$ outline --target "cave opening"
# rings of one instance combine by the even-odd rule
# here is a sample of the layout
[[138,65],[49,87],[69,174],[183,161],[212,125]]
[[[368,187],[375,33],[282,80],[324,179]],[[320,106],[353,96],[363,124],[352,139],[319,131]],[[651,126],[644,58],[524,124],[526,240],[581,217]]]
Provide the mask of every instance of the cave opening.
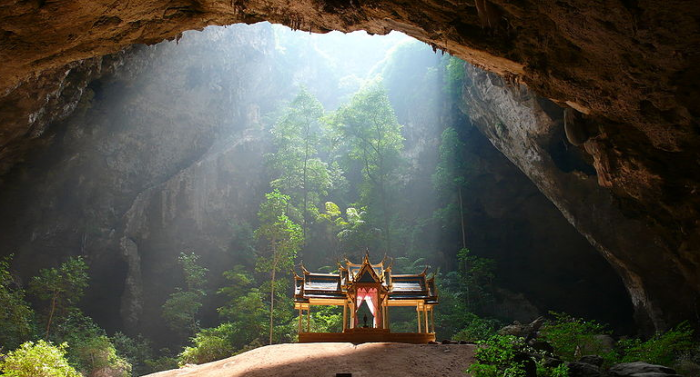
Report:
[[[413,273],[427,264],[442,269],[445,293],[459,286],[460,248],[467,246],[473,259],[491,265],[493,277],[484,279],[494,286],[470,299],[470,305],[481,305],[479,314],[505,321],[527,322],[551,310],[597,319],[623,333],[632,331],[632,308],[628,294],[614,270],[516,166],[506,159],[469,117],[478,110],[462,103],[463,86],[474,80],[461,62],[397,33],[384,36],[355,35],[350,43],[340,34],[311,35],[268,24],[210,27],[201,32],[186,32],[181,39],[152,46],[138,46],[118,58],[114,72],[90,81],[75,70],[76,81],[87,81],[71,115],[57,121],[33,148],[46,152],[41,159],[29,157],[2,178],[0,202],[14,212],[0,220],[3,243],[18,251],[15,263],[26,277],[66,256],[85,254],[93,275],[90,291],[83,303],[85,312],[111,333],[118,331],[149,336],[159,348],[184,341],[183,335],[171,330],[163,319],[163,305],[177,287],[184,290],[187,278],[178,259],[182,253],[196,253],[208,276],[198,327],[218,327],[228,297],[214,292],[231,284],[231,275],[240,287],[239,296],[255,301],[248,295],[265,285],[244,282],[252,276],[261,279],[255,248],[255,231],[266,192],[298,189],[298,183],[284,183],[273,156],[284,143],[274,137],[275,128],[304,87],[328,113],[349,108],[355,95],[381,75],[386,100],[400,127],[401,160],[386,173],[391,178],[392,218],[381,219],[377,197],[366,197],[368,172],[362,161],[349,158],[356,150],[333,149],[351,134],[338,134],[318,154],[322,164],[343,166],[345,175],[337,187],[319,189],[313,222],[296,213],[297,221],[309,221],[307,240],[298,255],[309,268],[333,270],[340,257],[364,252],[363,244],[377,254],[387,251],[395,260],[395,269]],[[578,150],[567,148],[562,130],[547,152],[563,172],[580,171],[591,177],[595,172]],[[460,196],[438,192],[435,175],[445,155],[468,164],[449,167],[468,179]],[[542,111],[556,122],[561,120],[554,103],[538,98]],[[368,235],[341,247],[338,235],[362,231]],[[318,318],[332,322],[339,314],[331,311]],[[445,326],[442,330],[451,335],[462,329]],[[339,121],[328,115],[316,124]],[[339,208],[339,214],[325,204],[329,201]],[[344,228],[329,229],[334,223],[344,223]],[[455,150],[440,152],[450,142]],[[324,175],[343,175],[330,169]],[[407,313],[404,327],[412,327]]]

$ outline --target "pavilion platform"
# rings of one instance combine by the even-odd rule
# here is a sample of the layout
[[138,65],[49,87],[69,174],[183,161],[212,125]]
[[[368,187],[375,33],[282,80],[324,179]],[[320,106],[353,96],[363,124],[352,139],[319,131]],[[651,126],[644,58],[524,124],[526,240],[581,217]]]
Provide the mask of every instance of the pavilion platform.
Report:
[[329,342],[349,342],[355,344],[374,342],[389,342],[419,344],[427,344],[432,341],[436,341],[435,333],[393,333],[386,329],[364,328],[347,329],[341,333],[324,333],[302,332],[298,334],[300,343]]

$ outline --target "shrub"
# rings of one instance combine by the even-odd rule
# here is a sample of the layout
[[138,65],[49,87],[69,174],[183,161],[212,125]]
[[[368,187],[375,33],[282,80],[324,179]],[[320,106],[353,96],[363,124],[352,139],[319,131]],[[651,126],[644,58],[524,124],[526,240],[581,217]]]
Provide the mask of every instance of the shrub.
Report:
[[663,334],[659,334],[646,341],[638,339],[631,339],[621,340],[618,344],[622,351],[623,355],[622,361],[627,362],[642,361],[650,363],[671,366],[678,357],[685,353],[691,352],[696,346],[693,340],[693,330],[687,322],[685,322]]
[[11,377],[83,377],[74,368],[69,365],[65,355],[66,343],[56,346],[41,340],[35,343],[31,342],[26,342],[17,349],[10,352],[0,362],[0,371],[2,371],[4,376]]
[[152,351],[150,343],[140,335],[135,338],[131,338],[120,332],[117,332],[111,339],[112,342],[117,351],[117,354],[122,355],[132,366],[132,376],[141,376],[147,374],[152,371],[146,366],[146,360],[153,359]]
[[615,352],[598,335],[609,334],[606,326],[593,321],[587,321],[579,318],[575,318],[564,313],[556,313],[552,312],[556,320],[547,322],[542,328],[542,337],[552,345],[556,354],[566,361],[577,361],[582,355],[589,354],[596,354],[601,356],[609,363],[614,362],[617,358]]
[[74,353],[77,357],[84,373],[91,376],[96,374],[103,375],[108,375],[112,377],[129,377],[131,374],[131,365],[123,358],[118,356],[115,348],[107,336],[102,335],[100,336],[82,339],[73,346],[75,352]]
[[221,359],[233,355],[236,349],[231,342],[231,338],[235,335],[235,327],[230,323],[225,323],[215,328],[204,329],[198,333],[192,338],[193,346],[184,348],[183,352],[179,355],[178,359],[179,365],[190,364],[199,364]]
[[473,342],[482,341],[487,339],[496,334],[496,328],[499,324],[498,320],[482,318],[472,313],[467,312],[464,316],[468,325],[455,334],[453,340]]
[[0,259],[0,307],[4,308],[0,312],[0,345],[12,349],[16,348],[25,341],[31,339],[34,332],[33,319],[34,313],[25,300],[25,292],[17,283],[10,272],[9,268],[12,255]]
[[129,376],[132,366],[124,359],[118,356],[114,346],[106,335],[104,330],[97,325],[90,317],[84,315],[77,309],[72,309],[67,316],[56,323],[55,332],[51,337],[62,342],[67,342],[70,346],[67,353],[67,357],[71,365],[86,375],[92,375],[99,371],[108,371],[113,376]]
[[496,335],[485,341],[479,342],[480,346],[475,355],[476,362],[467,370],[476,377],[482,377],[517,376],[524,375],[522,364],[515,361],[515,356],[518,351],[526,346],[523,339],[513,336],[504,336]]
[[[540,377],[568,377],[568,370],[564,364],[554,367],[545,365],[544,361],[547,356],[544,352],[538,351],[528,346],[523,338],[507,335],[495,335],[485,341],[481,341],[475,355],[476,362],[472,364],[467,371],[475,377],[522,377],[536,373]],[[531,374],[526,371],[530,368],[534,368]]]
[[167,348],[159,349],[159,354],[162,355],[155,358],[145,360],[145,363],[149,372],[157,372],[166,370],[177,369],[178,367],[178,360],[174,357],[169,356],[171,351]]

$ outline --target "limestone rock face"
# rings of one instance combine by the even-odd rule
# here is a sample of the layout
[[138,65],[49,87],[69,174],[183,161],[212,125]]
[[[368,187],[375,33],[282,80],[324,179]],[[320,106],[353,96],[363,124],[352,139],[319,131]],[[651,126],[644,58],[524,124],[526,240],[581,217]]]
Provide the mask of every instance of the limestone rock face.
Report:
[[[39,269],[64,260],[67,255],[86,255],[91,269],[91,287],[86,298],[88,313],[110,330],[125,329],[131,333],[167,332],[160,320],[160,307],[176,283],[176,260],[180,252],[193,251],[210,259],[214,279],[233,264],[233,257],[227,253],[232,236],[231,222],[256,214],[265,146],[261,141],[260,115],[278,99],[269,78],[274,47],[271,27],[210,29],[198,37],[134,50],[123,59],[123,66],[115,73],[90,84],[72,116],[46,131],[30,159],[4,176],[0,205],[5,215],[0,220],[0,242],[15,253],[17,266],[24,276],[31,276]],[[204,61],[200,56],[215,56]]]
[[88,83],[104,75],[114,73],[116,69],[122,66],[128,49],[121,52],[71,63],[66,66],[44,71],[30,80],[24,81],[13,90],[0,98],[0,118],[2,122],[0,126],[0,176],[25,156],[27,150],[40,141],[37,139],[44,133],[51,122],[60,121],[75,111],[82,101],[89,101],[89,96],[83,96]]
[[[443,1],[421,0],[408,3],[396,0],[356,2],[314,0],[288,1],[251,0],[226,2],[203,0],[175,3],[163,0],[153,0],[132,4],[117,4],[103,0],[76,0],[69,3],[6,1],[0,7],[0,56],[3,74],[0,80],[0,94],[7,94],[23,82],[52,69],[58,69],[76,61],[115,52],[135,43],[152,43],[178,36],[182,31],[214,24],[250,23],[266,20],[313,32],[367,30],[376,34],[399,30],[515,81],[526,83],[542,96],[553,99],[593,118],[607,119],[625,126],[625,137],[638,139],[647,147],[670,153],[689,151],[698,145],[697,124],[698,108],[698,40],[700,8],[684,1],[646,2],[613,0],[597,3],[581,0],[565,1],[487,1],[485,9],[479,9],[473,1]],[[634,184],[633,172],[623,172],[611,167]]]
[[[600,173],[590,167],[596,162],[582,150],[570,144],[565,135],[562,110],[545,100],[540,99],[523,87],[511,84],[492,74],[468,67],[468,81],[464,87],[464,97],[467,114],[490,141],[530,178],[564,215],[602,254],[621,276],[632,298],[638,320],[651,328],[664,328],[685,318],[694,318],[700,298],[700,287],[698,283],[697,253],[687,249],[687,239],[675,229],[659,222],[657,218],[647,215],[653,211],[642,202],[631,202],[616,196],[614,192],[599,185]],[[584,142],[585,149],[601,140],[600,136]]]

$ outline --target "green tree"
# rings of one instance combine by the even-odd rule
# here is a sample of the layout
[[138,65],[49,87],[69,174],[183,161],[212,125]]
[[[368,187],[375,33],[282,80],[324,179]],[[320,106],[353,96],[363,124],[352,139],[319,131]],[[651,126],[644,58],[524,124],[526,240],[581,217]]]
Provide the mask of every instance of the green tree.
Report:
[[[470,165],[462,155],[464,148],[464,143],[461,141],[457,132],[454,128],[451,127],[446,129],[442,132],[439,150],[440,159],[432,178],[434,187],[441,195],[449,197],[456,195],[457,199],[457,203],[458,215],[460,219],[462,248],[467,248],[465,216],[464,215],[464,205],[463,192],[468,182],[467,177],[470,172]],[[452,223],[454,214],[449,210],[455,207],[449,205],[441,210],[436,211],[437,217],[442,217],[444,222]]]
[[469,249],[461,249],[458,253],[460,285],[466,306],[469,311],[474,311],[482,308],[492,297],[491,292],[493,285],[495,263],[492,259],[479,257],[472,254]]
[[261,242],[256,267],[257,272],[266,272],[270,274],[269,285],[270,296],[269,317],[269,344],[273,343],[275,310],[276,288],[279,292],[286,280],[278,280],[278,272],[291,270],[294,264],[294,260],[303,242],[303,233],[301,227],[292,221],[286,214],[290,198],[286,195],[281,194],[277,189],[266,195],[266,200],[262,202],[258,214],[260,225],[255,232],[255,236]]
[[177,287],[175,292],[171,294],[168,300],[164,303],[162,315],[172,329],[183,333],[194,335],[199,328],[199,323],[196,316],[202,305],[202,301],[206,295],[204,288],[206,284],[206,273],[208,270],[197,263],[199,256],[192,252],[188,254],[182,252],[179,257],[178,262],[182,268],[186,285],[186,289]]
[[452,98],[457,98],[461,97],[462,87],[466,77],[465,70],[465,62],[457,57],[448,55],[443,58],[443,63],[445,71],[444,80],[445,84],[444,91]]
[[0,344],[9,349],[14,349],[29,338],[33,332],[33,311],[25,301],[25,292],[21,287],[14,279],[9,269],[12,256],[11,255],[0,260],[0,308],[0,324]]
[[343,217],[340,209],[334,202],[325,202],[325,211],[318,216],[326,226],[326,231],[332,234],[331,238],[334,245],[333,249],[338,251],[338,257],[341,255],[352,255],[357,252],[368,248],[373,249],[381,244],[381,230],[368,224],[364,219],[367,215],[365,207],[359,209],[352,207],[347,208]]
[[333,174],[328,164],[319,157],[319,146],[324,136],[323,124],[320,120],[324,114],[323,106],[315,97],[303,87],[299,93],[272,129],[273,140],[277,149],[270,159],[272,165],[279,177],[271,182],[271,186],[290,196],[292,201],[296,206],[301,208],[301,219],[302,233],[306,239],[308,224],[318,213],[318,206],[333,185]]
[[49,339],[52,324],[56,316],[63,318],[77,304],[84,294],[84,290],[88,285],[89,277],[87,273],[87,266],[82,257],[71,257],[58,268],[49,268],[40,270],[38,276],[33,277],[30,283],[30,292],[41,300],[49,301],[49,305],[47,310],[47,314],[45,338]]
[[404,139],[401,133],[402,126],[398,122],[385,90],[380,83],[375,83],[364,88],[353,97],[349,104],[341,107],[331,119],[331,123],[337,135],[338,140],[342,140],[346,144],[350,158],[361,163],[362,169],[363,183],[360,191],[360,198],[363,204],[373,211],[379,210],[384,236],[386,253],[391,253],[391,206],[392,202],[389,189],[397,185],[398,179],[397,171],[402,161],[401,155]]
[[236,350],[256,341],[262,341],[266,328],[264,324],[265,319],[268,314],[263,301],[263,294],[259,288],[255,287],[255,280],[247,270],[245,266],[237,265],[233,269],[223,273],[224,277],[229,281],[228,285],[219,289],[217,293],[228,297],[229,301],[223,306],[217,309],[221,317],[225,319],[234,326],[229,337],[231,344]]
[[69,365],[65,355],[67,344],[63,343],[57,347],[43,340],[40,340],[35,343],[30,341],[23,344],[17,349],[8,353],[7,355],[0,355],[0,372],[7,377],[83,377],[74,368]]

